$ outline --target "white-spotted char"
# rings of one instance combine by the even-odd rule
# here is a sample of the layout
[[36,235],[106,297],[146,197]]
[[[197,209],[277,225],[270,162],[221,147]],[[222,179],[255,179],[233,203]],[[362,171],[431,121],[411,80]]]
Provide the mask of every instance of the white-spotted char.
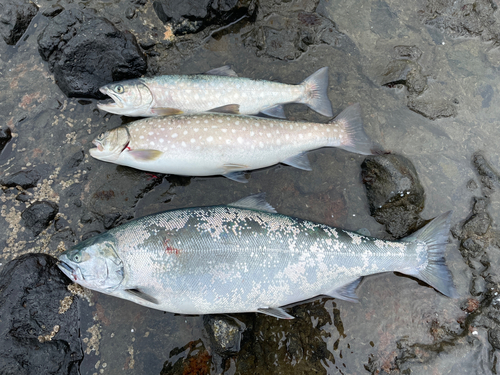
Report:
[[295,122],[277,119],[213,113],[196,115],[182,115],[142,119],[103,133],[92,142],[98,147],[89,150],[91,155],[97,159],[152,172],[192,176],[208,176],[221,174],[236,181],[245,182],[244,171],[267,167],[281,162],[305,170],[311,170],[306,152],[320,147],[336,147],[360,154],[371,154],[372,144],[363,129],[359,105],[355,104],[346,109],[338,117],[326,124],[317,123]]
[[98,104],[99,109],[122,115],[150,117],[168,115],[197,113],[210,111],[217,112],[239,114],[254,114],[263,113],[273,117],[285,118],[283,104],[290,103],[303,103],[324,116],[332,117],[332,107],[327,95],[328,85],[328,67],[320,69],[298,85],[293,85],[276,82],[238,77],[227,65],[210,71],[204,74],[192,75],[168,75],[149,78],[142,78],[109,84],[100,88],[101,92],[111,97],[114,102]]
[[447,296],[456,296],[450,272],[444,262],[444,254],[450,226],[450,213],[443,214],[412,235],[400,241],[387,241],[332,227],[278,214],[263,200],[262,194],[245,198],[230,205],[172,210],[137,219],[81,243],[59,256],[59,267],[71,279],[85,287],[138,303],[155,309],[184,314],[203,314],[249,312],[260,312],[280,318],[293,318],[280,307],[321,295],[353,301],[358,300],[355,291],[363,276],[385,272],[396,271],[419,278]]

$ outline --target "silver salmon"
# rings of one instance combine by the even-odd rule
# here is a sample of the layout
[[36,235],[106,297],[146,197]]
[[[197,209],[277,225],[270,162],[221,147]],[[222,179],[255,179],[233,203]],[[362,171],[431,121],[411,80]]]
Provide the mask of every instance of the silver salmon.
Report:
[[305,104],[315,111],[327,117],[332,117],[332,108],[327,94],[328,86],[328,67],[320,69],[298,85],[285,84],[276,82],[238,77],[227,65],[210,71],[204,74],[190,75],[168,75],[151,78],[142,78],[109,84],[100,88],[101,92],[111,97],[115,101],[110,103],[99,103],[98,108],[115,114],[142,117],[197,113],[210,111],[217,112],[239,114],[254,114],[263,113],[273,117],[285,118],[283,104],[290,103],[301,103]]
[[399,241],[387,241],[324,225],[279,214],[259,195],[248,197],[229,205],[172,210],[137,219],[82,242],[59,256],[59,267],[70,279],[87,288],[128,300],[151,308],[182,314],[198,314],[258,312],[285,319],[294,318],[281,307],[322,295],[350,301],[358,300],[355,291],[364,275],[396,271],[419,278],[446,296],[457,296],[451,274],[443,259],[450,226],[450,212],[440,216],[413,234]]
[[359,104],[355,104],[346,109],[335,119],[326,124],[297,122],[275,119],[213,113],[209,114],[172,116],[142,119],[103,133],[93,141],[96,148],[90,149],[90,154],[97,159],[152,172],[192,176],[207,176],[220,174],[239,182],[247,182],[243,172],[273,165],[280,162],[305,170],[312,170],[305,152],[322,147],[336,147],[360,154],[371,154],[372,144],[363,129]]

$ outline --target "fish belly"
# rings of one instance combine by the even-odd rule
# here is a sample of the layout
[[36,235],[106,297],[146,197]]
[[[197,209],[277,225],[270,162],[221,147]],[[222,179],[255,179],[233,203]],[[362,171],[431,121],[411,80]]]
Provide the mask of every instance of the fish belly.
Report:
[[120,257],[124,260],[126,277],[120,288],[138,289],[158,299],[158,305],[143,301],[137,301],[135,297],[117,290],[115,295],[161,310],[187,314],[197,314],[256,311],[261,308],[282,306],[331,292],[366,275],[382,272],[415,268],[418,264],[416,254],[404,244],[378,240],[323,225],[281,215],[224,206],[171,211],[133,221],[133,227],[122,226],[114,235],[118,242]]

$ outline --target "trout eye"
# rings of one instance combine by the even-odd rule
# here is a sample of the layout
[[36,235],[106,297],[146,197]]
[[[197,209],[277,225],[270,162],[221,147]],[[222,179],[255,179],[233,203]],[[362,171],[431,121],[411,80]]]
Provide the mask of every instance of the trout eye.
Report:
[[119,94],[123,93],[124,91],[124,87],[121,85],[117,85],[115,88],[115,92]]

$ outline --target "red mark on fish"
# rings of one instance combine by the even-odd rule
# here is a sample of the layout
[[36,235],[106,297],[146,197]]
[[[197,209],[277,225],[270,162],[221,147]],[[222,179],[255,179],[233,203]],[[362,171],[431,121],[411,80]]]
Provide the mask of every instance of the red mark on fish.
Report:
[[169,239],[166,239],[164,242],[165,250],[167,254],[171,254],[180,255],[178,254],[182,251],[181,250],[174,247],[169,244]]

